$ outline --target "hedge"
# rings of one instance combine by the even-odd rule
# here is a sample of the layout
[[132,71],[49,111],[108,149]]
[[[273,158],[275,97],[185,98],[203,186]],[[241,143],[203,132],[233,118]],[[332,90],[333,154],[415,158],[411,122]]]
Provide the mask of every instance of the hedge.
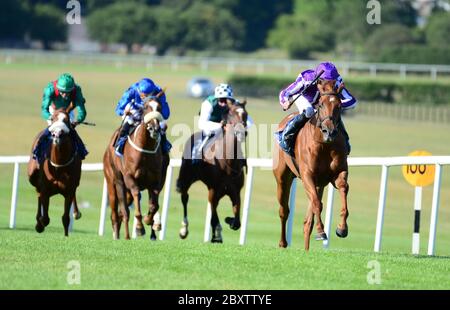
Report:
[[[380,101],[392,103],[435,104],[450,104],[450,83],[442,83],[424,80],[422,81],[417,80],[413,81],[391,80],[360,78],[349,78],[345,80],[346,87],[358,100],[369,101]],[[265,77],[236,75],[231,77],[228,81],[234,88],[234,92],[240,96],[257,97],[278,97],[279,92],[294,81],[286,78]]]

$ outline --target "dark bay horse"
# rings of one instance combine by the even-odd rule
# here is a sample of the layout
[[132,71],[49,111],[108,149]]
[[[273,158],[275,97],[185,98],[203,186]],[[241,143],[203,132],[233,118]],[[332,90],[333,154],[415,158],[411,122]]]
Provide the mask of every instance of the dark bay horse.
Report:
[[163,119],[161,113],[161,105],[156,101],[152,101],[144,105],[143,119],[139,125],[129,134],[128,139],[124,147],[122,158],[115,155],[114,147],[119,129],[115,131],[103,157],[104,173],[107,184],[113,231],[113,238],[118,240],[122,221],[125,226],[125,239],[130,239],[128,223],[129,219],[129,207],[133,202],[135,209],[135,215],[137,222],[136,232],[140,237],[146,233],[142,221],[140,198],[140,191],[147,189],[149,197],[149,210],[143,221],[148,225],[153,225],[151,229],[151,239],[156,240],[155,230],[159,230],[161,226],[154,222],[154,216],[159,208],[158,198],[165,181],[166,170],[170,160],[168,153],[163,155],[161,145],[161,132],[160,123]]
[[[78,210],[76,203],[76,190],[79,185],[81,174],[81,159],[77,152],[73,141],[70,135],[70,131],[75,129],[71,127],[68,111],[61,109],[54,112],[51,119],[51,124],[48,129],[51,134],[51,142],[48,146],[47,154],[49,154],[38,167],[36,160],[30,156],[30,160],[28,164],[28,177],[31,184],[36,188],[38,195],[38,203],[35,228],[37,232],[41,233],[49,223],[50,219],[48,214],[49,202],[50,197],[57,194],[63,195],[65,199],[64,206],[64,212],[62,219],[65,235],[68,236],[69,225],[70,221],[69,212],[73,201],[75,210],[74,215],[76,219],[80,218],[81,214]],[[38,142],[36,138],[33,147]]]
[[[347,202],[347,195],[350,187],[347,182],[348,174],[347,155],[344,136],[337,126],[338,121],[341,116],[339,93],[342,89],[343,85],[336,92],[334,88],[335,81],[327,81],[319,80],[318,85],[320,96],[315,115],[300,131],[296,139],[295,150],[295,159],[280,149],[276,142],[273,157],[273,171],[277,184],[277,198],[280,206],[279,211],[281,222],[281,235],[279,247],[287,247],[286,234],[286,224],[289,214],[289,198],[291,185],[294,178],[298,177],[302,179],[307,196],[309,200],[309,204],[304,222],[304,248],[309,251],[310,237],[314,223],[314,215],[316,218],[317,224],[316,228],[317,232],[316,240],[326,240],[326,236],[321,218],[321,213],[323,206],[321,202],[324,188],[329,182],[340,191],[342,207],[340,213],[341,219],[336,231],[337,236],[344,238],[348,233],[347,219],[348,215]],[[288,120],[295,114],[291,114],[282,120],[279,126],[279,130],[285,126]]]
[[204,157],[200,163],[194,164],[192,160],[192,146],[195,139],[202,136],[201,132],[195,134],[186,142],[179,175],[177,182],[177,191],[181,194],[181,198],[183,206],[184,215],[179,235],[184,240],[188,234],[188,225],[187,206],[189,198],[188,190],[193,183],[199,180],[203,182],[208,188],[208,201],[211,207],[211,215],[212,237],[211,242],[222,242],[221,227],[217,212],[219,200],[226,195],[231,199],[234,217],[226,217],[225,222],[230,225],[230,229],[237,230],[240,228],[240,207],[241,203],[240,192],[244,184],[244,172],[243,168],[246,164],[245,158],[242,153],[241,144],[244,140],[246,135],[247,119],[247,112],[245,109],[246,102],[240,103],[232,103],[228,100],[228,113],[223,116],[226,124],[215,139],[206,145],[204,151]]

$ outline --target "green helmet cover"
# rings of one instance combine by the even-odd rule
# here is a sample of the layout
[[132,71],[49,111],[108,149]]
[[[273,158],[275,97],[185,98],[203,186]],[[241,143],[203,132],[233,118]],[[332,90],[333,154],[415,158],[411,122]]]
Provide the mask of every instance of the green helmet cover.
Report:
[[70,74],[66,73],[64,73],[58,78],[57,85],[58,90],[62,92],[69,92],[73,90],[75,86],[75,83],[73,78]]

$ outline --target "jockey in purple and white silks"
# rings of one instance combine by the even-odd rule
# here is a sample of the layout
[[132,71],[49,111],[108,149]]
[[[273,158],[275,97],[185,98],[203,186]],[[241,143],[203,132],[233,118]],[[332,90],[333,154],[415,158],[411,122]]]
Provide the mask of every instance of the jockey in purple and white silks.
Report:
[[[339,74],[334,64],[330,62],[323,62],[318,65],[315,70],[306,70],[300,73],[295,82],[294,82],[280,92],[279,97],[279,101],[283,109],[287,109],[292,101],[297,97],[301,96],[294,102],[300,113],[291,119],[284,130],[276,133],[276,137],[280,146],[284,151],[293,156],[294,154],[295,139],[297,134],[304,125],[315,113],[314,105],[317,101],[319,97],[319,91],[316,85],[310,85],[323,69],[323,73],[319,79],[326,80],[334,80],[336,89],[343,83],[343,79]],[[357,105],[357,101],[345,87],[339,95],[341,100],[341,106],[343,110],[353,109]],[[349,137],[341,118],[338,120],[338,126],[342,131],[346,139],[348,153],[350,153],[350,148]],[[299,94],[306,89],[302,95]]]

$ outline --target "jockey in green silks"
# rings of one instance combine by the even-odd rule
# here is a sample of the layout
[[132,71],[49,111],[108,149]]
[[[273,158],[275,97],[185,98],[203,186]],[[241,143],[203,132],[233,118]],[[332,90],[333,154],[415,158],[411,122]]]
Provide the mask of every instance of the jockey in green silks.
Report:
[[[80,86],[76,84],[72,76],[68,73],[64,73],[56,80],[49,83],[44,90],[41,111],[41,115],[47,122],[49,126],[51,123],[50,119],[54,111],[61,108],[67,108],[72,104],[76,111],[76,119],[71,111],[70,116],[72,127],[70,134],[76,146],[76,151],[82,160],[83,160],[88,153],[81,139],[75,130],[75,126],[84,121],[86,117],[85,101]],[[51,135],[47,127],[42,133],[33,151],[33,158],[37,160],[40,163],[44,160],[47,155],[45,152],[47,144],[50,140]]]

